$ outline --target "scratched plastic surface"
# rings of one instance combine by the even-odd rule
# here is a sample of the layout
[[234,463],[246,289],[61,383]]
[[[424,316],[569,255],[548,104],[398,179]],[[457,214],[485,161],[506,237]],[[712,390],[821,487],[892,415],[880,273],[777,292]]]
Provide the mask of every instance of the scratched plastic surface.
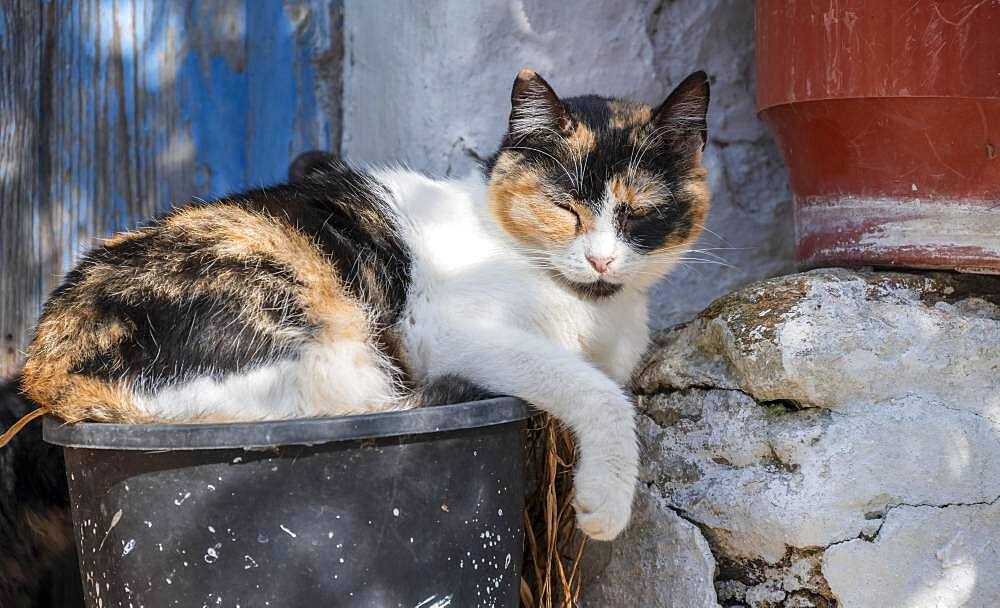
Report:
[[[65,448],[76,535],[89,608],[199,606],[249,607],[336,606],[430,608],[517,607],[522,551],[523,465],[523,434],[526,409],[516,401],[505,420],[474,428],[352,440],[309,446],[288,445],[265,450],[221,449],[153,451]],[[463,404],[444,408],[474,408],[482,405]],[[383,416],[405,416],[413,412],[399,412]]]

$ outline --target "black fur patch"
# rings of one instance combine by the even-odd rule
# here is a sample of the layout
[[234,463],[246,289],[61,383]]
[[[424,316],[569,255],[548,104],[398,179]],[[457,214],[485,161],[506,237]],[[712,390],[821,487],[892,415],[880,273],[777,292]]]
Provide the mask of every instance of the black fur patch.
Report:
[[460,377],[452,375],[446,375],[432,379],[426,384],[418,389],[410,399],[409,406],[416,407],[462,403],[487,399],[498,396]]
[[560,275],[555,275],[555,278],[569,287],[582,296],[594,299],[599,299],[609,297],[617,293],[622,289],[622,285],[600,280],[589,283],[581,283],[566,280]]
[[377,323],[382,327],[394,324],[403,308],[410,283],[412,261],[409,253],[385,207],[389,193],[366,175],[337,162],[327,170],[301,183],[280,185],[221,200],[231,202],[281,218],[315,240],[353,296],[369,305],[378,314]]
[[[156,383],[179,377],[204,376],[220,378],[226,374],[245,371],[265,362],[289,356],[292,351],[289,344],[277,341],[268,333],[238,322],[229,322],[239,315],[233,302],[196,292],[184,302],[150,295],[140,302],[133,303],[104,292],[94,299],[97,309],[107,318],[122,321],[134,329],[129,340],[123,341],[119,350],[111,356],[107,353],[96,354],[78,364],[73,373],[109,379],[141,376]],[[270,299],[275,307],[282,305],[276,294]],[[290,321],[303,325],[298,317],[289,316]],[[183,357],[183,363],[178,362],[177,353]]]

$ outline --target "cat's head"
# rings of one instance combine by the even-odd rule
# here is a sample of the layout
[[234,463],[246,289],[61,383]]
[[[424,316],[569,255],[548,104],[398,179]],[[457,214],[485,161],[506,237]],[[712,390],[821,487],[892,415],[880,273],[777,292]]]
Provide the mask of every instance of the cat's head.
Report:
[[624,100],[589,96],[560,100],[546,81],[532,70],[523,69],[513,85],[511,119],[499,153],[487,164],[490,208],[498,223],[532,262],[585,297],[600,298],[614,294],[624,286],[647,288],[670,269],[701,233],[710,201],[701,157],[707,133],[706,118],[710,89],[705,72],[692,73],[657,108]]

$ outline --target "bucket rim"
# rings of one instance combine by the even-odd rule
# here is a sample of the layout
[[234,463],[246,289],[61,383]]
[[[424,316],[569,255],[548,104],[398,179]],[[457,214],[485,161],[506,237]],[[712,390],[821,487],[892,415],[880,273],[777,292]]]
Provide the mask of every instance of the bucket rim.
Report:
[[523,401],[513,397],[499,397],[489,399],[391,412],[323,418],[308,418],[253,422],[194,424],[190,423],[122,424],[87,422],[68,424],[48,415],[43,422],[43,437],[46,442],[68,448],[144,451],[243,449],[264,449],[290,445],[303,446],[412,435],[416,436],[515,423],[529,418],[535,412]]

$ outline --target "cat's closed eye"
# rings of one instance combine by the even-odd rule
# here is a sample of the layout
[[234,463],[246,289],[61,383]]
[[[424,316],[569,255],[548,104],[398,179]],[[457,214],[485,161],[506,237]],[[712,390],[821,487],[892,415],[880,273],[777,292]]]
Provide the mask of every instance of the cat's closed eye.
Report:
[[580,220],[578,212],[574,209],[571,203],[565,200],[558,198],[554,198],[552,201],[555,206],[568,212],[573,215],[577,222]]

